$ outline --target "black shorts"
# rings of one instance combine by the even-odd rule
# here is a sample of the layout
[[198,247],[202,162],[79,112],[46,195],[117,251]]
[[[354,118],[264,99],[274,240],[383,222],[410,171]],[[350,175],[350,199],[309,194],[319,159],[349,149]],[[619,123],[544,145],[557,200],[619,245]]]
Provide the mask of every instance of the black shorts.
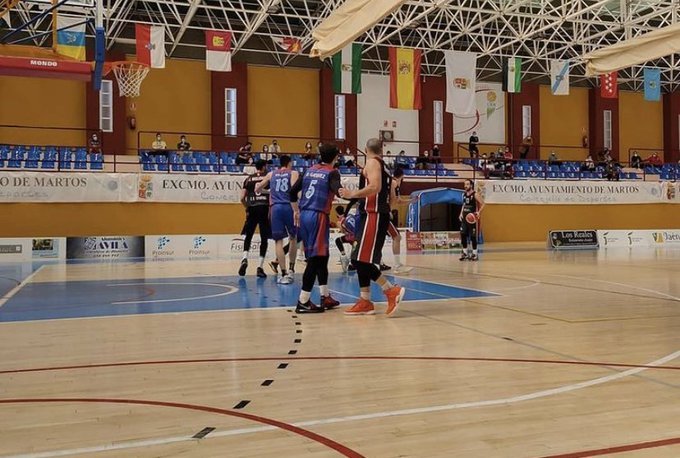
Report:
[[477,237],[477,223],[473,224],[468,223],[465,219],[465,217],[463,217],[463,221],[461,223],[461,233],[462,237],[466,237],[468,236],[472,239],[476,239]]
[[270,219],[269,221],[269,205],[257,205],[259,206],[248,207],[246,219],[242,230],[241,235],[247,236],[248,235],[252,236],[259,225],[260,240],[263,241],[272,238]]
[[373,264],[380,264],[382,259],[382,252],[390,223],[390,215],[387,213],[367,213],[361,215],[358,227],[356,233],[356,241],[353,248],[352,256],[352,260],[362,262]]

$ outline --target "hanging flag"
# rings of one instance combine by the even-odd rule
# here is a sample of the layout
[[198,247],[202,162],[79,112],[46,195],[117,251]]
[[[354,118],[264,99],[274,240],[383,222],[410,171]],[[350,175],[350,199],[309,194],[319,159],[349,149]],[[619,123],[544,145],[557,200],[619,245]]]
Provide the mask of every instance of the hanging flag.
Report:
[[421,62],[422,52],[416,49],[396,48],[388,47],[390,66],[390,108],[414,110],[421,109]]
[[617,72],[613,72],[606,74],[600,75],[600,79],[601,95],[602,98],[618,98],[618,93]]
[[229,72],[232,70],[231,63],[231,44],[232,36],[230,32],[222,31],[206,30],[206,67],[208,71]]
[[661,101],[661,76],[660,69],[656,68],[644,68],[644,99],[648,101]]
[[522,63],[521,58],[513,57],[515,58],[508,58],[503,61],[503,72],[502,91],[510,93],[521,93],[521,67]]
[[475,97],[476,89],[476,66],[477,54],[457,51],[445,51],[446,77],[447,96],[446,111],[452,113],[456,116],[471,116],[476,114],[476,101]]
[[354,43],[347,46],[333,56],[333,86],[335,94],[357,94],[361,93],[361,77],[362,55],[362,44]]
[[142,24],[135,24],[136,38],[136,45],[137,61],[148,65],[152,68],[165,68],[165,38],[164,27],[160,26],[153,26]]
[[84,20],[78,17],[70,17],[59,15],[57,17],[57,40],[56,53],[73,58],[84,62],[86,58],[85,37],[86,24],[75,25]]
[[7,11],[3,17],[1,18],[4,19],[7,24],[8,27],[11,28],[10,11]]
[[551,89],[553,95],[569,95],[569,69],[570,65],[569,61],[559,60],[551,60]]
[[287,52],[296,54],[301,52],[302,48],[302,44],[300,40],[296,38],[288,37],[272,37],[273,42],[281,49]]

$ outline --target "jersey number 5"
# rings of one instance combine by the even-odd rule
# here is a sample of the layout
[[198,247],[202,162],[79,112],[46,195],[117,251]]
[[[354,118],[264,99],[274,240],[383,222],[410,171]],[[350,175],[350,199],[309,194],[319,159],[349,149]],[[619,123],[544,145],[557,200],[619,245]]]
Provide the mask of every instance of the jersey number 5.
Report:
[[311,180],[311,181],[307,190],[305,193],[305,198],[310,199],[312,198],[315,192],[315,185],[317,184],[318,180]]

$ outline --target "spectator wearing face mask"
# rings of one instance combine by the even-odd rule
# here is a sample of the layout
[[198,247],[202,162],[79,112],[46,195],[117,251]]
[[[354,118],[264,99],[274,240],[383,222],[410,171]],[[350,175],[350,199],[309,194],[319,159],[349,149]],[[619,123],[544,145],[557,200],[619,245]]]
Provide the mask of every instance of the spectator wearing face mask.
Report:
[[189,142],[187,140],[185,135],[181,135],[179,143],[177,145],[177,151],[184,152],[190,151],[191,150],[191,146]]
[[89,153],[101,153],[101,142],[98,137],[97,133],[93,133],[90,138],[89,143]]

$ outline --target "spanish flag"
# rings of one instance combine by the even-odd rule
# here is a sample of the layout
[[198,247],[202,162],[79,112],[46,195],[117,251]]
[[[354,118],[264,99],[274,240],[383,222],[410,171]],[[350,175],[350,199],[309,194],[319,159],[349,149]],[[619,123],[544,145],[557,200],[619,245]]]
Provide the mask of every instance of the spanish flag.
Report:
[[422,55],[421,50],[400,48],[389,48],[390,72],[390,108],[414,110],[422,108],[421,101],[421,59]]

